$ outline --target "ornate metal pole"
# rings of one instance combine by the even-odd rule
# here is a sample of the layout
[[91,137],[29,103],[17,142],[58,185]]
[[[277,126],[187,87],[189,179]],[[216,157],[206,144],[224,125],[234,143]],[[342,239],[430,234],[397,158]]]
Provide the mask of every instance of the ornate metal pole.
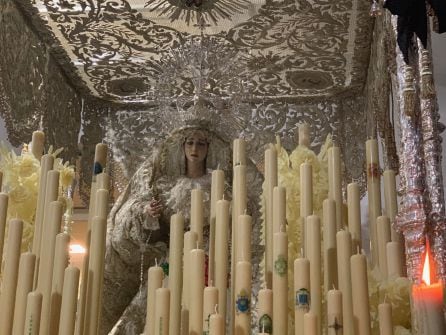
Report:
[[[424,197],[425,181],[425,172],[423,158],[423,154],[420,113],[418,100],[415,74],[416,66],[406,64],[397,45],[396,48],[397,84],[397,96],[399,100],[399,116],[401,131],[400,164],[400,171],[402,190],[402,205],[396,219],[395,225],[397,230],[404,234],[405,240],[407,272],[409,279],[416,283],[420,282],[421,274],[421,259],[425,249],[426,215],[426,205]],[[393,30],[396,37],[397,16],[393,16],[391,20]]]
[[[433,70],[431,53],[430,34],[428,34],[428,46],[425,50],[419,39],[417,39],[419,52],[418,71],[418,76],[421,83],[420,88],[421,125],[423,141],[423,151],[426,177],[426,192],[429,199],[429,210],[427,231],[437,267],[437,277],[445,283],[446,277],[446,230],[445,207],[442,170],[441,162],[442,160],[442,151],[441,142],[439,117],[437,101],[437,97],[433,80]],[[428,25],[428,32],[430,28]]]

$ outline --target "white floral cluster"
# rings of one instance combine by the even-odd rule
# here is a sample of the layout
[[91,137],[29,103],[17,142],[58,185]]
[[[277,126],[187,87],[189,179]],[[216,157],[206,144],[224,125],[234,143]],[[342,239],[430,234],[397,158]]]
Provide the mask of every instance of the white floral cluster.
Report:
[[[38,193],[40,173],[40,163],[28,149],[26,144],[20,155],[18,155],[12,150],[10,150],[3,141],[0,145],[0,169],[3,173],[3,186],[2,191],[8,194],[9,199],[8,204],[7,220],[14,218],[18,218],[23,220],[24,225],[22,241],[22,251],[28,250],[32,244],[34,229],[34,224]],[[57,156],[64,148],[58,149],[53,152],[53,148],[50,146],[49,153],[55,157],[54,165],[54,169],[60,172],[60,181],[59,179],[60,194],[59,199],[63,202],[65,207],[71,206],[71,199],[67,199],[66,191],[72,183],[75,175],[74,168]]]

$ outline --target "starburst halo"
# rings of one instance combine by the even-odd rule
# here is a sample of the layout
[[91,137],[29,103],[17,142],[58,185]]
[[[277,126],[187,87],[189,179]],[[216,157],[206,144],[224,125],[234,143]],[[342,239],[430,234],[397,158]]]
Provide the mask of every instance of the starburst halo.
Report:
[[241,14],[249,8],[250,1],[246,0],[148,0],[143,7],[147,8],[152,12],[158,12],[160,15],[167,16],[171,21],[180,20],[184,21],[188,25],[197,23],[201,17],[207,22],[217,25],[218,22],[222,20],[227,20],[236,14]]

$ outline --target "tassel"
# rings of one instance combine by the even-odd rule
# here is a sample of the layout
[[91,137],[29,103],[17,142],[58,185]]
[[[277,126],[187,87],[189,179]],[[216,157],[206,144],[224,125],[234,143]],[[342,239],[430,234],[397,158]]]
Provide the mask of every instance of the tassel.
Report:
[[421,54],[421,61],[422,65],[421,74],[421,88],[420,95],[422,99],[428,99],[435,98],[436,93],[433,78],[433,74],[431,70],[431,66],[429,54],[428,50],[423,50]]
[[416,101],[416,91],[414,85],[414,80],[413,69],[410,67],[406,67],[405,76],[405,82],[403,90],[403,95],[402,99],[403,99],[404,112],[407,116],[412,117],[415,115]]

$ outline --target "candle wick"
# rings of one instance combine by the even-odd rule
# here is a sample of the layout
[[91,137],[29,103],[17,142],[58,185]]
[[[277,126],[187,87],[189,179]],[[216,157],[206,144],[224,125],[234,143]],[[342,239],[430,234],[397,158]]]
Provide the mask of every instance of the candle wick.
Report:
[[218,163],[217,168],[217,170],[220,170],[220,163]]
[[387,298],[387,294],[385,294],[384,299],[384,303],[386,303]]
[[333,290],[336,290],[335,284],[333,282]]
[[244,210],[244,215],[247,215],[247,209]]
[[158,262],[156,257],[155,260],[155,266],[158,267]]
[[217,313],[218,315],[218,304],[215,304],[214,310],[216,315]]
[[304,250],[302,247],[300,251],[301,251],[301,258],[304,258]]
[[199,242],[197,239],[196,245],[196,249],[199,249]]

